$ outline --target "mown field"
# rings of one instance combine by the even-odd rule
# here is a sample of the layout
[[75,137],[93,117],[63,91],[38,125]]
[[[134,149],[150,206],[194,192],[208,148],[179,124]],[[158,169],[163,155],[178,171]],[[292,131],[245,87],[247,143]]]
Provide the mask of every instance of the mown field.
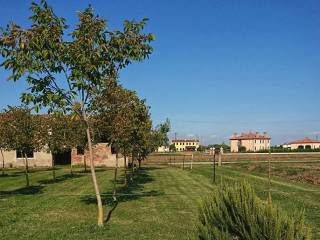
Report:
[[[188,169],[182,170],[180,166],[173,167],[163,166],[147,166],[136,173],[133,183],[128,187],[124,186],[122,171],[120,175],[118,185],[120,195],[118,205],[114,208],[109,222],[102,228],[96,227],[96,207],[89,173],[85,173],[80,169],[75,169],[75,173],[71,176],[68,168],[59,167],[56,182],[51,181],[51,171],[34,171],[30,176],[32,187],[28,189],[24,188],[25,180],[23,173],[18,171],[9,171],[7,176],[0,178],[0,239],[188,239],[193,238],[194,228],[197,218],[197,210],[202,198],[209,194],[214,185],[212,181],[212,165],[194,165],[192,170]],[[318,239],[317,230],[320,226],[320,188],[316,182],[294,177],[308,172],[317,175],[320,164],[306,164],[282,163],[273,165],[272,196],[273,202],[278,204],[290,212],[304,208],[307,220],[314,230],[314,239]],[[222,181],[238,181],[245,179],[251,183],[260,197],[266,199],[268,186],[267,172],[267,165],[263,163],[257,164],[229,164],[217,169],[217,185]],[[105,208],[108,213],[113,207],[111,194],[113,173],[113,169],[98,169],[97,173],[100,186],[104,195]]]

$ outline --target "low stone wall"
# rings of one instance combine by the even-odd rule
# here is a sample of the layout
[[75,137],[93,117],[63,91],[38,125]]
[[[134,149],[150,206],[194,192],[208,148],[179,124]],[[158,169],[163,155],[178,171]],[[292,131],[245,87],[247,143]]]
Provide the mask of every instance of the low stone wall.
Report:
[[[201,162],[212,161],[213,157],[212,155],[197,153],[186,153],[176,154],[150,154],[144,163],[146,164],[151,163],[149,164],[155,163],[164,164],[178,162],[190,162],[192,159],[192,154],[193,154],[193,162]],[[305,161],[320,160],[320,152],[313,152],[307,153],[272,153],[271,156],[272,161]],[[222,161],[226,162],[230,161],[265,161],[269,160],[270,156],[268,153],[226,153],[222,155]]]
[[[111,153],[111,147],[106,143],[99,143],[93,146],[93,154],[94,162],[95,166],[114,167],[115,167],[116,163],[116,155]],[[89,158],[89,151],[85,150],[84,154],[77,154],[77,149],[72,149],[71,154],[71,161],[72,165],[82,165],[86,164],[88,166],[90,165]],[[124,159],[120,154],[119,157],[119,161],[118,159],[119,165],[117,166],[122,167],[124,166]]]

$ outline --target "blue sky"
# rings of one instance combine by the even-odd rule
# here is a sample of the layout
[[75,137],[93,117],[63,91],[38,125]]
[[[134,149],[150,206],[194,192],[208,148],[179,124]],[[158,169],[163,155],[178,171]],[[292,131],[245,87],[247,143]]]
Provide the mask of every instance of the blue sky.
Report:
[[[70,26],[77,22],[76,11],[81,10],[91,3],[98,14],[106,18],[111,29],[120,28],[124,19],[140,19],[144,17],[150,18],[146,31],[154,32],[157,40],[153,43],[154,51],[149,60],[131,65],[120,74],[120,80],[123,85],[138,92],[141,97],[146,99],[151,108],[152,117],[155,124],[169,118],[172,124],[172,137],[175,131],[182,138],[199,137],[204,144],[227,141],[231,133],[249,131],[267,131],[271,136],[274,144],[307,136],[315,138],[320,132],[319,90],[320,86],[320,1],[316,0],[287,0],[261,1],[215,0],[179,1],[175,0],[147,1],[136,0],[120,1],[69,1],[52,0],[48,3],[53,6],[59,16],[66,17]],[[10,1],[0,0],[1,8],[0,27],[12,20],[21,25],[27,26],[30,2],[26,1]],[[27,88],[23,82],[14,83],[5,81],[8,73],[0,69],[0,108],[19,103],[19,95]]]

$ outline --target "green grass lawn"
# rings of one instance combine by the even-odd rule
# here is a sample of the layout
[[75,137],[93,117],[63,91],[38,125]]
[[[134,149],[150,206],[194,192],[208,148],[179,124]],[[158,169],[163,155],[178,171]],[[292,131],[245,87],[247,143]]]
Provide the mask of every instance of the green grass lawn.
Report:
[[[60,168],[57,172],[57,182],[51,182],[51,171],[38,171],[31,173],[30,179],[33,186],[28,189],[24,188],[25,180],[22,172],[10,171],[8,176],[0,177],[0,239],[189,239],[194,232],[194,223],[196,222],[198,206],[202,198],[208,194],[213,187],[212,178],[212,165],[194,166],[192,171],[174,167],[147,166],[138,172],[131,187],[125,187],[123,183],[123,171],[120,175],[118,185],[120,195],[119,203],[112,213],[110,221],[102,228],[96,227],[96,207],[89,173],[83,173],[81,169],[77,169],[74,175],[70,177],[68,168]],[[304,208],[307,220],[315,229],[320,227],[320,187],[307,183],[295,182],[284,177],[274,176],[272,183],[272,194],[273,202],[280,204],[285,210],[292,211]],[[266,173],[259,168],[255,171],[249,170],[244,166],[238,165],[227,165],[217,169],[217,182],[247,179],[254,187],[260,197],[266,198],[268,182]],[[98,169],[97,174],[100,187],[104,195],[106,213],[113,208],[111,195],[113,173],[113,169]]]

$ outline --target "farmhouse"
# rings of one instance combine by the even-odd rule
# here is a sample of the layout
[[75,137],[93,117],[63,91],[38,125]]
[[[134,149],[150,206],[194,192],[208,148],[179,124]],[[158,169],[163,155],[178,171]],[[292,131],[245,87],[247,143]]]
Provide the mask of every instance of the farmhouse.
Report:
[[286,148],[294,150],[297,149],[319,149],[320,147],[320,141],[318,140],[314,140],[307,137],[302,139],[294,141],[284,144],[283,143],[283,148]]
[[[83,150],[75,148],[74,149],[68,150],[62,153],[52,155],[51,153],[44,150],[40,152],[32,152],[27,154],[28,158],[28,163],[29,167],[52,167],[52,160],[54,156],[56,166],[57,165],[62,164],[83,165],[85,164],[89,166],[89,154],[87,150]],[[116,162],[116,155],[112,151],[111,147],[106,143],[98,143],[93,146],[93,154],[95,166],[101,166],[114,167]],[[5,161],[5,167],[12,168],[25,166],[25,160],[23,156],[17,151],[3,151],[4,163]],[[124,166],[124,158],[120,156],[119,159],[119,166]],[[2,156],[0,153],[0,158],[2,162]]]
[[177,151],[197,151],[197,150],[199,147],[199,140],[193,139],[185,139],[181,140],[175,139],[176,140],[172,140],[172,144],[174,144]]
[[[98,143],[93,146],[93,157],[95,166],[99,166],[114,167],[116,164],[116,154],[114,154],[111,147],[106,143]],[[89,166],[90,162],[89,161],[89,151],[87,150],[82,151],[79,149],[74,148],[71,152],[71,161],[72,165],[83,165],[85,164]],[[120,167],[124,166],[124,158],[120,155],[119,154],[118,164]]]
[[[32,152],[27,154],[28,160],[28,165],[31,167],[48,167],[52,166],[52,157],[51,153],[48,153],[44,151],[42,152]],[[24,167],[25,165],[25,158],[17,151],[3,151],[3,155],[5,164],[5,167],[11,168],[14,167]],[[0,158],[2,162],[2,157],[0,154]]]
[[271,138],[270,138],[265,131],[262,135],[258,132],[252,133],[254,132],[251,132],[247,133],[243,133],[238,135],[237,133],[233,134],[233,135],[230,139],[231,152],[247,151],[251,151],[253,152],[270,149],[270,142]]

